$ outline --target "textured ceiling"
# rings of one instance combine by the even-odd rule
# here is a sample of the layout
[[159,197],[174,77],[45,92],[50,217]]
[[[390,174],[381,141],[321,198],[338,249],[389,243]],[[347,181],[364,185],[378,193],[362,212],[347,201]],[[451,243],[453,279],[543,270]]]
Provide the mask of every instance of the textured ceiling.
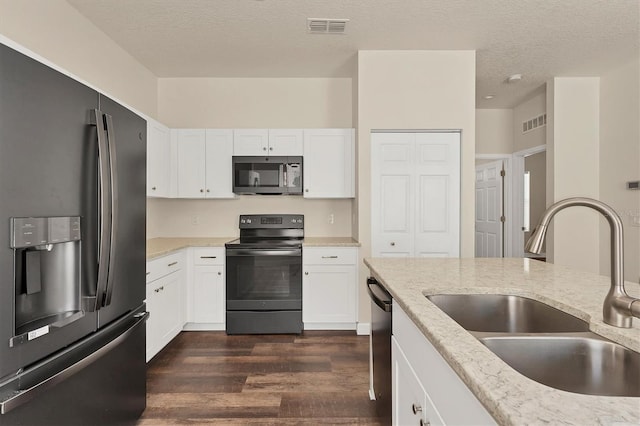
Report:
[[[477,50],[477,107],[482,108],[508,108],[518,104],[553,76],[597,76],[638,56],[640,49],[640,0],[68,0],[69,3],[133,56],[159,77],[353,77],[358,50],[451,50],[468,49]],[[343,35],[307,34],[305,19],[309,18],[348,18],[347,33]],[[506,78],[513,73],[523,73],[522,82],[515,84],[506,84]],[[483,99],[488,93],[496,96],[491,101]]]

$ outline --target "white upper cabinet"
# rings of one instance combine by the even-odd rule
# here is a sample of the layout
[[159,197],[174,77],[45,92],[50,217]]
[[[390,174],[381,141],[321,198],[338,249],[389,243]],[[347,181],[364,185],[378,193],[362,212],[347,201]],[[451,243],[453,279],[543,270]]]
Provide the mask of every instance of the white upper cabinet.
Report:
[[299,129],[237,129],[233,131],[233,155],[240,156],[263,156],[267,155],[288,156],[299,156],[303,155],[303,131]]
[[171,197],[171,146],[170,129],[155,120],[149,119],[147,122],[147,196],[152,197]]
[[233,131],[228,129],[178,129],[177,131],[178,183],[177,198],[233,198],[231,178],[231,159],[233,147]]
[[269,155],[288,156],[303,156],[303,130],[299,129],[269,129],[269,133],[268,137],[269,143]]
[[207,191],[205,194],[206,198],[234,198],[232,178],[233,135],[232,129],[206,129],[206,187]]
[[304,129],[304,150],[303,181],[305,198],[353,198],[355,194],[355,154],[354,129]]

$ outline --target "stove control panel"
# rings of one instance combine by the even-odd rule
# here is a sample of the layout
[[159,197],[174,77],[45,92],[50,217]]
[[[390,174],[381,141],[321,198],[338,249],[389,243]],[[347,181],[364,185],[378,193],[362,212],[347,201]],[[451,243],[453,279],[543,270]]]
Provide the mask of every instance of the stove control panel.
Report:
[[293,228],[298,229],[304,228],[304,215],[292,215],[287,214],[283,215],[241,215],[239,221],[239,229],[289,229]]

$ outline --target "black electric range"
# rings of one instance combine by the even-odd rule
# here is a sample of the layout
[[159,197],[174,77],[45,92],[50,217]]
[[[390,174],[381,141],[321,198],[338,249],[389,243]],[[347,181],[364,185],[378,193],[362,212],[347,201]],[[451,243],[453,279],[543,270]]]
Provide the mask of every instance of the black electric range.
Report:
[[304,215],[276,215],[241,215],[239,220],[240,238],[226,244],[226,334],[260,334],[301,333],[303,328],[302,319],[302,240],[304,236]]

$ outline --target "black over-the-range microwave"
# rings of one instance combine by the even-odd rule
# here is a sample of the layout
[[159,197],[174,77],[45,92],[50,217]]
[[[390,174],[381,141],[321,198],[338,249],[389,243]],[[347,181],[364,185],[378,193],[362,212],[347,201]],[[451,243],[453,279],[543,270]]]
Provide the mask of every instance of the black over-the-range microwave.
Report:
[[233,192],[237,194],[279,194],[302,195],[302,177],[303,158],[299,156],[233,156],[232,160],[233,168]]

